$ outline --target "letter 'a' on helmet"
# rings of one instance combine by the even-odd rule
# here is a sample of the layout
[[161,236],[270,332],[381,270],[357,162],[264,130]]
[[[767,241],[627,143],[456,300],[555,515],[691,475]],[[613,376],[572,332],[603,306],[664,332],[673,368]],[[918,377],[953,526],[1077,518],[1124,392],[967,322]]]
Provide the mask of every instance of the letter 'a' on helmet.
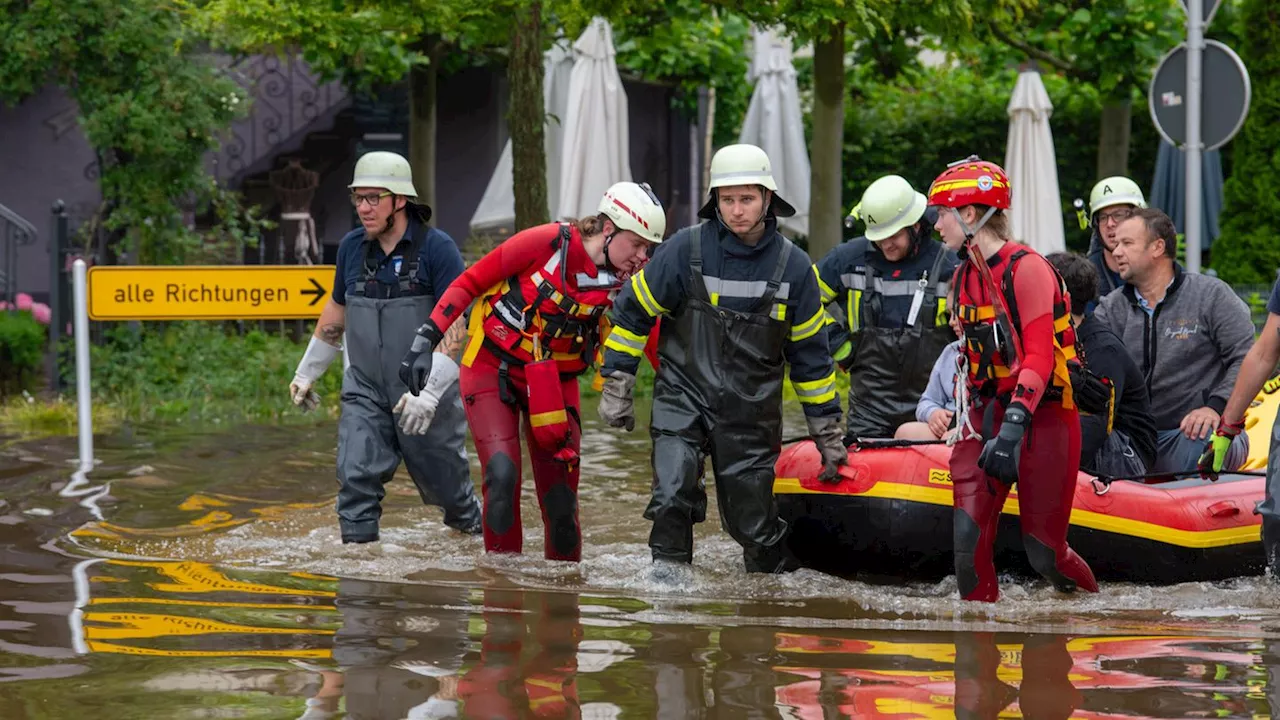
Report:
[[1090,195],[1090,218],[1103,208],[1123,204],[1130,204],[1142,209],[1147,207],[1144,195],[1140,187],[1129,178],[1121,176],[1113,176],[1100,180],[1093,188]]
[[898,175],[889,175],[877,179],[865,190],[857,210],[866,227],[865,238],[874,242],[885,240],[901,230],[917,223],[924,215],[927,205],[926,197],[914,189],[906,179]]
[[597,212],[608,217],[617,229],[632,231],[648,242],[661,243],[664,237],[666,226],[665,212],[660,202],[647,183],[624,182],[613,183],[603,195]]
[[715,153],[711,161],[708,202],[699,210],[698,216],[707,219],[714,219],[716,215],[716,188],[733,186],[758,185],[773,192],[771,208],[777,217],[790,217],[795,215],[795,208],[778,196],[776,183],[772,173],[770,160],[764,150],[752,144],[735,144],[723,147]]
[[413,184],[410,164],[404,157],[394,152],[382,151],[371,151],[361,156],[355,165],[352,181],[348,188],[366,187],[375,188],[382,188],[394,194],[408,197],[416,200],[418,194]]
[[953,163],[933,181],[928,194],[928,204],[953,208],[959,208],[969,205],[982,205],[1004,210],[1011,207],[1011,190],[1008,176],[1002,168],[994,163],[981,160],[975,155],[965,160]]

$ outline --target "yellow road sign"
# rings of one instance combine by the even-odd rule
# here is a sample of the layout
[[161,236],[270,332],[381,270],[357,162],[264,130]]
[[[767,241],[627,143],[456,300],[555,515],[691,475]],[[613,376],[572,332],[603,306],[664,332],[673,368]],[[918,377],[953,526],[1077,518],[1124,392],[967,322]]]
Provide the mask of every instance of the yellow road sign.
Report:
[[179,320],[286,319],[318,317],[332,288],[336,268],[331,265],[233,266],[94,266],[88,270],[88,314],[91,319],[101,321],[156,320]]

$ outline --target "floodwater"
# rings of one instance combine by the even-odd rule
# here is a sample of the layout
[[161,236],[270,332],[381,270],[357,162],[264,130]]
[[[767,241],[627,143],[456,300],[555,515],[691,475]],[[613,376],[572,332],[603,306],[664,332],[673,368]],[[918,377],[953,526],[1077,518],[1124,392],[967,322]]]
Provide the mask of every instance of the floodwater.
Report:
[[581,504],[586,547],[580,565],[543,561],[541,527],[531,491],[524,496],[525,555],[485,556],[481,540],[448,530],[402,476],[389,486],[379,545],[341,546],[332,509],[335,426],[239,428],[222,433],[136,429],[97,439],[98,465],[88,478],[71,479],[75,438],[0,447],[0,719],[121,718],[531,718],[1156,717],[1267,717],[1280,708],[1280,591],[1265,577],[1157,588],[1108,583],[1097,596],[1061,596],[1042,582],[1004,578],[1002,601],[989,607],[957,601],[954,580],[900,585],[851,581],[806,570],[783,576],[746,576],[737,547],[719,528],[714,507],[696,533],[696,561],[689,577],[675,585],[651,581],[643,510],[649,482],[647,433],[609,433],[589,422],[584,450]]

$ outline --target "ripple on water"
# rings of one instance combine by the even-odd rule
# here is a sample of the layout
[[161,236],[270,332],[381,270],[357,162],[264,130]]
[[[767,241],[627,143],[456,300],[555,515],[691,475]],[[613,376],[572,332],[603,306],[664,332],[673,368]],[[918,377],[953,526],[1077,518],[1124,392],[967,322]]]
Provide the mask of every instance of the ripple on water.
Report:
[[[166,528],[88,526],[75,540],[96,554],[199,561],[239,568],[287,569],[341,577],[424,584],[497,585],[644,598],[647,612],[736,618],[735,622],[810,623],[896,627],[928,625],[951,628],[962,625],[1044,631],[1100,632],[1104,629],[1210,633],[1280,633],[1280,594],[1267,578],[1242,578],[1224,582],[1155,587],[1107,583],[1098,595],[1063,595],[1039,580],[1002,578],[1002,600],[989,606],[958,601],[954,577],[937,582],[889,582],[873,579],[848,580],[808,570],[780,576],[748,575],[743,571],[740,548],[720,530],[713,484],[706,522],[695,527],[695,565],[675,579],[655,579],[647,545],[649,523],[640,516],[649,494],[648,433],[603,433],[589,422],[584,440],[580,497],[584,548],[581,564],[544,561],[540,513],[527,476],[523,493],[524,555],[487,555],[480,537],[465,536],[441,524],[439,510],[424,507],[402,473],[388,485],[379,544],[342,545],[333,511],[331,470],[317,471],[333,457],[307,447],[285,452],[270,473],[246,472],[216,487],[205,481],[178,508],[193,508],[186,523]],[[174,486],[123,485],[116,513],[121,524],[157,516],[174,523]],[[170,510],[148,516],[164,502]],[[162,468],[161,459],[147,461]]]

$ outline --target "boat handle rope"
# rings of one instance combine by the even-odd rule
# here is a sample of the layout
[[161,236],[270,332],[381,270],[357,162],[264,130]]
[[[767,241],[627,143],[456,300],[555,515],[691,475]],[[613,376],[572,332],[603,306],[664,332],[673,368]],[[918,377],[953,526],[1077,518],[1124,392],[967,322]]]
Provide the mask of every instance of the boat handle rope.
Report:
[[[1198,469],[1178,472],[1155,472],[1144,474],[1128,476],[1114,476],[1100,475],[1092,479],[1091,483],[1096,495],[1101,496],[1108,492],[1112,483],[1116,481],[1139,481],[1145,484],[1158,484],[1187,478],[1204,476],[1212,482],[1217,482],[1218,474],[1204,473]],[[1258,470],[1238,470],[1219,474],[1256,477],[1267,477],[1266,471]],[[1151,480],[1156,480],[1156,482],[1147,482]]]
[[[936,445],[943,445],[947,442],[941,439],[930,440],[884,439],[858,438],[845,446],[856,452],[865,449],[897,448]],[[811,439],[809,435],[801,435],[788,438],[784,438],[781,442],[782,446],[806,441]]]

